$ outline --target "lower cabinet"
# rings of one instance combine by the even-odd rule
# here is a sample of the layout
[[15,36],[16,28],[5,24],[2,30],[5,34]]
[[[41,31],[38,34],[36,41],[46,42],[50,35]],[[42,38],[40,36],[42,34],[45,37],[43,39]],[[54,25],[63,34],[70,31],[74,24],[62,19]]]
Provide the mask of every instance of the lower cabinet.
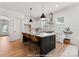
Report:
[[55,39],[55,35],[51,35],[53,36],[42,37],[40,42],[41,54],[44,55],[48,53],[50,51],[54,49],[56,45],[54,44],[56,43]]

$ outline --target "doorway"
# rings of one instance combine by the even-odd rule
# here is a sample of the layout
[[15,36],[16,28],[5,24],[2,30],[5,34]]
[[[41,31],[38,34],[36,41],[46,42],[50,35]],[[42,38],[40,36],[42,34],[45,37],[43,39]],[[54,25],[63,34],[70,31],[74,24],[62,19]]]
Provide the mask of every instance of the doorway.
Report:
[[4,19],[0,19],[0,36],[4,36],[10,34],[8,33],[9,25],[9,21]]

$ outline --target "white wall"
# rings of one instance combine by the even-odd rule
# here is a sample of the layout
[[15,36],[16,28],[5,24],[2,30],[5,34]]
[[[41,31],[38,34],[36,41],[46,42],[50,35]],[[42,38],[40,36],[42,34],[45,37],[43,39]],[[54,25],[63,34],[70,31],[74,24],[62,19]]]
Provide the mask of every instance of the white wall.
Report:
[[21,19],[22,16],[23,15],[16,12],[9,10],[0,8],[0,15],[2,15],[1,18],[3,16],[7,18],[9,22],[9,36],[10,40],[19,39],[23,38],[22,37],[21,31],[21,27],[22,23],[21,25],[22,17]]
[[75,44],[77,42],[79,33],[79,4],[76,4],[76,5],[69,7],[54,13],[54,18],[55,24],[58,17],[64,17],[64,23],[65,27],[69,26],[73,32],[71,40],[71,42]]
[[[79,34],[78,35],[79,31],[78,33],[79,27],[78,29],[79,22],[78,18],[79,20],[79,15],[78,17],[79,13],[79,5],[76,5],[68,8],[66,8],[64,9],[54,13],[54,22],[56,23],[57,18],[63,16],[65,21],[65,23],[63,23],[67,26],[70,26],[72,31],[73,31],[72,39],[72,43],[73,42],[77,41],[77,38]],[[4,15],[4,16],[8,17],[9,21],[9,31],[11,39],[13,40],[15,37],[14,36],[16,35],[12,35],[15,33],[15,30],[17,35],[18,33],[18,38],[21,38],[21,31],[24,31],[24,25],[23,25],[24,24],[28,24],[29,18],[28,17],[25,19],[22,19],[22,17],[24,15],[10,10],[0,8],[0,15]],[[21,23],[22,20],[23,20],[23,23],[22,25]],[[21,25],[23,27],[21,30]],[[48,18],[47,20],[49,20]],[[35,20],[35,19],[34,18],[34,20]],[[52,26],[52,28],[53,28],[53,27]]]

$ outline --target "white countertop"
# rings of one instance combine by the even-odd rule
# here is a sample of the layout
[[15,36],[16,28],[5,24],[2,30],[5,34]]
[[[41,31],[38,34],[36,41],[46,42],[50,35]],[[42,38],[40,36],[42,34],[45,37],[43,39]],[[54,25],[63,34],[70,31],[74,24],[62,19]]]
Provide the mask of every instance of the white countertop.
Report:
[[37,36],[42,37],[53,35],[55,35],[54,31],[53,33],[38,33],[40,34],[28,33],[28,34]]
[[39,33],[41,34],[36,34],[36,36],[43,37],[53,35],[55,35],[55,33]]

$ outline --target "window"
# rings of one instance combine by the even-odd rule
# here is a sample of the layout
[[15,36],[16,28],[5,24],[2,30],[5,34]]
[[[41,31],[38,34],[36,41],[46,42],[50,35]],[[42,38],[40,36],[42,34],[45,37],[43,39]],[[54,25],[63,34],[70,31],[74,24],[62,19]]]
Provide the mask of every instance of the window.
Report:
[[2,30],[2,32],[7,32],[7,25],[3,25]]
[[63,24],[64,22],[64,17],[58,17],[57,20],[58,25],[59,24]]

